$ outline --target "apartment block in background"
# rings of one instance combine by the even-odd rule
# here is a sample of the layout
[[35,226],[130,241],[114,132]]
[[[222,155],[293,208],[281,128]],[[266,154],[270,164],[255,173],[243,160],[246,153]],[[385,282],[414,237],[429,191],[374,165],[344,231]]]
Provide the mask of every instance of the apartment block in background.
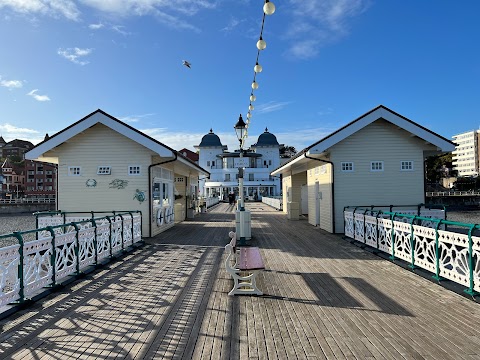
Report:
[[55,198],[57,185],[57,165],[29,160],[25,160],[25,196],[29,198]]
[[480,130],[474,130],[453,136],[453,141],[456,145],[455,149],[452,153],[452,159],[453,169],[458,171],[458,176],[479,176],[480,160],[480,150],[479,146]]

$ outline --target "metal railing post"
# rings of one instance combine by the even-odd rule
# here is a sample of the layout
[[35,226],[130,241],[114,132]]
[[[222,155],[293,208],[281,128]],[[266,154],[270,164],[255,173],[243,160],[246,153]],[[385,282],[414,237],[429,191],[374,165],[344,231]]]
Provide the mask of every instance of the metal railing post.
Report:
[[124,244],[124,225],[123,216],[124,215],[120,214],[116,216],[120,216],[121,222],[121,247],[123,253],[125,251]]
[[74,251],[76,258],[76,275],[80,274],[80,267],[79,250],[80,246],[79,241],[79,228],[75,222],[73,222],[69,224],[74,227],[76,232],[76,238],[75,242]]
[[474,296],[479,295],[480,293],[474,291],[474,267],[473,250],[473,246],[472,233],[475,228],[475,227],[479,227],[476,224],[471,226],[468,232],[468,242],[469,240],[468,249],[469,255],[468,259],[469,265],[469,288],[464,290],[464,292],[473,297]]
[[133,247],[134,241],[134,225],[133,216],[132,212],[129,212],[131,219],[131,231],[132,245]]
[[439,221],[438,221],[435,227],[435,262],[436,262],[435,266],[436,270],[435,271],[435,275],[432,276],[435,280],[440,281],[444,279],[440,276],[440,263],[439,244],[439,238],[438,229],[440,225],[443,221],[441,220]]
[[411,221],[410,224],[411,227],[410,232],[410,236],[411,256],[411,264],[409,267],[413,270],[416,268],[415,263],[415,246],[416,244],[414,234],[414,230],[413,225],[415,221],[417,216],[414,216]]
[[92,211],[92,216],[91,223],[92,221],[92,226],[94,229],[94,243],[95,253],[94,258],[95,266],[99,265],[98,264],[98,244],[97,231],[97,227],[95,219],[93,216],[93,212]]
[[110,216],[106,215],[106,219],[108,220],[109,224],[109,229],[110,229],[109,233],[110,253],[110,258],[114,257],[113,256],[113,245],[112,240],[113,242],[112,235],[112,222],[110,218]]
[[390,260],[394,261],[395,259],[395,230],[394,219],[397,213],[395,212],[391,214],[392,229],[391,230],[391,247],[392,245]]
[[16,237],[19,243],[19,250],[18,248],[19,256],[18,270],[19,284],[19,302],[20,304],[24,302],[25,300],[25,289],[24,268],[24,242],[23,237],[20,232],[13,232],[13,236]]
[[52,282],[51,287],[55,286],[56,284],[56,248],[55,237],[55,233],[52,227],[50,226],[49,226],[45,228],[50,232],[50,233],[52,237],[51,244],[52,249],[50,258],[52,269]]

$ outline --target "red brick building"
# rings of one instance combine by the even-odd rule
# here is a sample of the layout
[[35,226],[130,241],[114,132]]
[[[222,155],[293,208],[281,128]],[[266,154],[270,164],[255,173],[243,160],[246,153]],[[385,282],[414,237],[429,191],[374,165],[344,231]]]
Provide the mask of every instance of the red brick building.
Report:
[[57,178],[57,165],[45,163],[29,160],[25,160],[25,188],[24,195],[29,198],[56,198]]

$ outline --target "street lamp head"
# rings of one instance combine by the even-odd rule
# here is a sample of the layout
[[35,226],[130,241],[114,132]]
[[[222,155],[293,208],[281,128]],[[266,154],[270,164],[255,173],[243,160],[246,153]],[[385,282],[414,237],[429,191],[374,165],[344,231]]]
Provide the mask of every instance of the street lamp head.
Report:
[[234,127],[236,132],[237,137],[240,142],[241,145],[243,140],[243,139],[246,129],[246,124],[243,119],[241,113],[237,122]]

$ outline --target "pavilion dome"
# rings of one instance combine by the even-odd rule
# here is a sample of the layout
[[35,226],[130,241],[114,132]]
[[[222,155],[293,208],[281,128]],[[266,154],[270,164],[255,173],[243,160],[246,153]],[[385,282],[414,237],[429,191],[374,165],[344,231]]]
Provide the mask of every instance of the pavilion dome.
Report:
[[224,147],[221,143],[220,139],[217,135],[213,133],[212,129],[210,129],[210,132],[202,137],[201,143],[197,146],[200,147]]
[[264,133],[260,135],[257,142],[257,143],[254,145],[258,147],[263,146],[279,146],[276,136],[269,132],[267,128],[266,128]]

